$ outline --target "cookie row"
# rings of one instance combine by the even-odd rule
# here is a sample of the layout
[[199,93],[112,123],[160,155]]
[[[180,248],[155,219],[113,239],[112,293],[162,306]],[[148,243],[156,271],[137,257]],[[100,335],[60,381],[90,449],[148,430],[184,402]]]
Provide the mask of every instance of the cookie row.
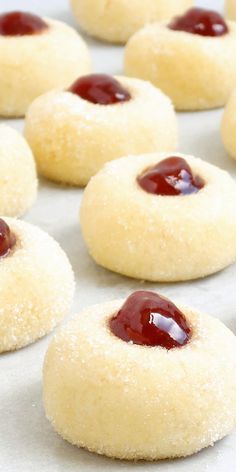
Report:
[[[132,294],[125,300],[118,300],[91,307],[83,312],[59,331],[50,344],[45,358],[43,378],[44,388],[44,402],[47,416],[56,431],[71,443],[111,457],[133,460],[141,459],[152,460],[188,456],[214,443],[232,431],[236,424],[236,361],[236,338],[223,324],[214,318],[173,302],[154,292],[140,291]],[[1,300],[0,351],[19,348],[32,342],[50,331],[63,317],[71,305],[74,287],[72,270],[65,255],[54,240],[37,228],[22,222],[9,218],[0,220]]]
[[[213,318],[172,302],[154,292],[134,292],[127,299],[110,302],[87,309],[58,333],[50,344],[44,363],[44,402],[47,415],[56,430],[67,440],[95,452],[117,458],[153,460],[186,456],[194,453],[222,438],[235,427],[236,421],[235,381],[236,377],[236,338],[223,324]],[[71,305],[73,294],[73,274],[67,259],[55,241],[39,229],[25,223],[8,218],[0,221],[1,292],[1,327],[0,350],[16,349],[32,342],[47,333],[63,318]]]
[[[95,37],[106,41],[118,43],[124,43],[137,31],[149,23],[160,22],[164,22],[168,21],[175,16],[183,14],[189,8],[193,6],[193,0],[147,0],[145,3],[141,0],[132,0],[132,4],[124,0],[111,0],[108,2],[104,0],[70,0],[72,10],[79,24],[85,32]],[[236,20],[236,9],[234,0],[226,0],[225,5],[226,14],[229,19]]]
[[[104,75],[96,74],[80,78],[66,91],[56,91],[43,95],[33,102],[26,116],[25,135],[35,157],[39,174],[55,181],[81,186],[86,185],[91,177],[97,173],[106,162],[130,154],[144,154],[164,151],[175,152],[177,145],[177,122],[171,102],[162,92],[145,81],[121,77],[114,78]],[[0,156],[1,173],[4,177],[1,193],[0,212],[9,216],[20,216],[31,206],[36,197],[37,181],[35,166],[31,150],[17,132],[5,126],[0,126],[0,133],[2,145]],[[226,149],[232,157],[236,159],[236,142],[235,138],[236,118],[236,96],[234,92],[227,105],[222,122],[222,136]],[[82,88],[86,84],[86,94]],[[92,98],[89,93],[95,94]]]
[[[134,34],[129,40],[125,50],[124,69],[128,76],[148,80],[170,97],[177,109],[184,110],[208,109],[225,105],[236,84],[236,29],[235,22],[224,20],[219,13],[199,8],[192,8],[182,15],[164,23],[159,22],[149,24]],[[91,62],[87,47],[82,39],[72,28],[58,21],[46,19],[27,13],[13,12],[0,15],[0,64],[2,71],[0,79],[0,115],[8,117],[23,116],[34,99],[40,95],[52,89],[67,89],[76,78],[91,71]],[[112,16],[112,7],[120,5],[120,0],[112,0],[107,7],[102,0],[100,7],[98,1],[94,2],[102,15],[106,8]],[[79,8],[88,8],[89,18],[93,18],[87,1],[78,3]],[[171,2],[174,10],[176,2]],[[183,10],[183,4],[178,9]]]
[[[122,112],[113,105],[101,108],[102,119],[97,115],[91,126],[81,119],[81,114],[70,116],[71,104],[76,105],[77,97],[64,92],[58,97],[41,97],[29,113],[29,122],[26,126],[28,138],[36,157],[41,173],[55,180],[84,185],[102,166],[102,161],[110,160],[115,156],[108,153],[111,148],[116,152],[115,143],[120,153],[123,139],[124,153],[132,144],[138,131],[141,138],[135,145],[136,155],[119,159],[106,165],[89,183],[84,194],[81,210],[81,221],[84,237],[90,253],[99,264],[122,274],[153,281],[176,281],[203,277],[222,269],[236,259],[236,208],[234,204],[236,188],[234,180],[225,172],[201,160],[174,152],[176,137],[175,118],[170,103],[155,88],[153,94],[149,84],[141,83],[142,88],[151,91],[148,107],[152,112],[149,130],[149,114],[145,125],[145,120],[134,122],[136,103],[130,104],[130,123],[126,136],[121,135],[125,125],[120,118]],[[1,188],[2,196],[1,205],[2,215],[18,215],[29,207],[35,199],[37,182],[34,160],[29,147],[15,131],[2,125],[0,132],[4,146],[2,153],[2,166],[5,183]],[[166,147],[174,150],[159,154],[158,117],[162,142],[166,141]],[[113,122],[104,116],[105,109],[119,116]],[[90,153],[81,152],[83,142],[90,147]],[[112,130],[111,139],[107,139],[106,130]],[[63,118],[61,105],[68,107]],[[100,146],[103,152],[102,159],[96,149]],[[156,113],[155,94],[160,106]],[[59,108],[55,113],[51,98]],[[166,125],[168,131],[166,137],[162,131]],[[142,151],[157,151],[151,154],[142,154]],[[120,123],[120,135],[117,128],[115,123]],[[162,122],[166,110],[167,121]],[[95,105],[87,104],[97,112]],[[140,133],[146,126],[146,135]],[[157,122],[153,123],[153,116],[157,116]],[[173,130],[167,127],[172,121]],[[129,116],[123,114],[128,124]],[[110,241],[111,231],[114,237]],[[213,241],[209,248],[209,240]]]

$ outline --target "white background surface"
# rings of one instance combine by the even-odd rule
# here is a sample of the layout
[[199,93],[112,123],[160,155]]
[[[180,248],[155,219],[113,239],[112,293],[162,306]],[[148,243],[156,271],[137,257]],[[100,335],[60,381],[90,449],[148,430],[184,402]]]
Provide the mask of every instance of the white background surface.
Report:
[[[157,472],[224,472],[236,472],[236,433],[217,444],[214,448],[210,448],[188,459],[155,463],[129,463],[109,460],[78,449],[63,441],[51,428],[44,415],[41,396],[41,372],[43,359],[51,336],[48,336],[42,340],[17,352],[0,355],[0,472],[39,472],[70,472],[81,471],[85,472],[106,471],[138,472],[143,470]],[[82,191],[78,189],[65,188],[46,182],[41,182],[39,190],[38,201],[24,219],[38,225],[56,238],[67,253],[75,271],[77,285],[74,305],[72,313],[77,313],[84,307],[111,299],[126,296],[131,290],[142,288],[158,290],[168,296],[179,300],[219,317],[236,333],[236,292],[235,288],[236,276],[236,264],[214,276],[191,283],[171,284],[145,284],[113,274],[96,266],[89,257],[82,241],[78,219],[78,212]],[[179,150],[196,155],[230,171],[236,178],[236,164],[227,157],[220,140],[219,129],[222,110],[189,114],[179,114],[180,138]],[[25,9],[56,18],[74,24],[69,8],[67,0],[0,0],[0,10]],[[115,73],[122,73],[122,48],[102,44],[88,39],[93,57],[94,70]],[[203,0],[197,4],[213,8],[222,8],[223,1]],[[8,120],[8,124],[22,130],[23,122]]]

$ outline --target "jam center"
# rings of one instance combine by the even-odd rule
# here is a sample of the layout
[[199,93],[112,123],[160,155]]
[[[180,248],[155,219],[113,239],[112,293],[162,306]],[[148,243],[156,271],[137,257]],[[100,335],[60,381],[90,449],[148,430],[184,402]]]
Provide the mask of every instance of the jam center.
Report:
[[0,35],[5,36],[16,36],[33,35],[38,34],[47,29],[48,25],[42,19],[36,15],[25,12],[15,11],[13,12],[5,13],[0,15]]
[[176,347],[181,347],[187,344],[190,339],[191,331],[184,315],[173,303],[166,298],[161,296],[156,293],[147,291],[137,291],[128,297],[126,301],[119,311],[109,322],[112,333],[124,341],[139,345],[154,346],[159,346],[169,350]]
[[14,246],[16,242],[16,240],[15,236],[11,231],[9,227],[6,222],[2,219],[0,217],[0,257],[3,257],[7,255]]
[[129,101],[131,97],[130,93],[120,84],[118,80],[108,75],[102,74],[92,74],[79,78],[69,89],[69,91],[79,96],[83,99],[95,104],[108,105]]
[[191,8],[182,16],[174,18],[172,22],[169,24],[169,28],[173,30],[186,32],[203,36],[209,36],[211,37],[226,35],[229,31],[228,27],[222,16],[217,12],[211,10],[207,10],[200,8]]
[[140,187],[147,192],[158,195],[163,196],[189,195],[197,192],[204,187],[205,183],[201,177],[193,174],[189,165],[183,158],[177,157],[170,157],[163,160],[153,167],[148,169],[142,174],[138,176],[137,181]]

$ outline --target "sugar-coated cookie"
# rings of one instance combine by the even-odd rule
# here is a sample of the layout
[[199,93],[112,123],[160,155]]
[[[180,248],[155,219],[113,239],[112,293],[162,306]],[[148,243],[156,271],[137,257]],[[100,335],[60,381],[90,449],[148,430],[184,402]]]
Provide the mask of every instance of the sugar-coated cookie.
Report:
[[226,17],[230,19],[231,20],[236,20],[236,4],[235,0],[226,0],[225,5],[225,7]]
[[110,0],[108,3],[107,0],[71,0],[72,9],[79,24],[87,33],[96,37],[110,42],[123,43],[127,41],[129,37],[146,24],[155,21],[160,21],[167,20],[178,14],[182,13],[193,4],[193,0],[148,0],[145,2],[142,0],[134,0],[130,1],[124,0]]
[[151,460],[188,456],[214,443],[232,431],[236,424],[236,339],[232,332],[216,319],[186,307],[176,305],[156,293],[140,291],[132,294],[126,301],[120,300],[94,306],[85,310],[56,335],[50,345],[44,362],[44,402],[47,416],[58,433],[71,443],[114,458],[134,460],[142,459]]
[[0,115],[8,117],[19,117],[24,115],[30,103],[38,96],[52,89],[66,87],[80,75],[90,72],[90,60],[87,47],[81,37],[69,26],[61,22],[49,19],[43,19],[35,15],[24,12],[11,12],[0,15]]
[[94,74],[79,78],[67,91],[55,92],[39,97],[29,108],[26,119],[25,135],[33,151],[40,174],[55,181],[81,186],[86,185],[89,180],[102,166],[106,162],[130,153],[135,154],[157,151],[175,150],[177,143],[177,122],[171,101],[160,91],[147,82],[123,77],[116,78],[101,74]]
[[83,236],[90,254],[99,265],[118,273],[132,277],[154,281],[177,281],[193,279],[206,276],[222,269],[236,260],[236,184],[228,173],[199,159],[179,154],[172,155],[164,153],[139,156],[130,156],[108,163],[89,183],[83,195],[80,216]]
[[36,199],[37,191],[37,184],[36,167],[32,153],[28,145],[22,136],[15,130],[2,124],[0,127],[0,215],[16,216],[20,216],[26,212],[32,205]]
[[233,92],[228,102],[224,111],[221,127],[221,132],[223,141],[225,148],[229,154],[233,159],[236,159],[236,92]]
[[208,109],[223,106],[226,102],[236,83],[236,24],[232,22],[225,22],[219,13],[198,8],[193,8],[181,17],[176,18],[167,24],[156,23],[149,25],[138,32],[130,39],[126,47],[125,56],[125,70],[127,75],[149,80],[171,98],[176,108],[182,110],[195,110]]
[[46,233],[34,226],[19,220],[4,217],[4,219],[0,219],[0,272],[1,276],[0,293],[0,352],[14,350],[30,344],[52,330],[63,318],[67,313],[72,303],[74,287],[73,273],[69,262],[65,254],[56,241]]

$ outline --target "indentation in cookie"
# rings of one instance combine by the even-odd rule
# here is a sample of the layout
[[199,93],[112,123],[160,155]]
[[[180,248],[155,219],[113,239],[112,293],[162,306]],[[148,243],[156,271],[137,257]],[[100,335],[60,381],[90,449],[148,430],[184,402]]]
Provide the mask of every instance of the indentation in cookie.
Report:
[[87,75],[80,78],[75,82],[72,85],[69,89],[69,91],[79,96],[83,99],[95,104],[108,105],[129,101],[131,97],[130,93],[122,86],[118,80],[108,75],[104,74],[90,74],[92,75]]
[[169,24],[169,28],[176,31],[182,31],[203,36],[221,36],[226,34],[229,32],[229,28],[223,18],[219,13],[212,10],[208,10],[200,8],[191,8],[182,16],[177,17]]
[[0,15],[0,35],[5,36],[16,36],[35,35],[41,33],[48,28],[48,25],[43,19],[36,15],[31,13],[18,11],[4,13]]
[[142,189],[149,193],[165,196],[186,195],[196,193],[203,188],[205,184],[203,179],[199,175],[194,175],[189,164],[188,164],[184,158],[173,156],[160,161],[157,165],[148,169],[137,178],[138,183]]
[[12,250],[16,243],[16,238],[5,221],[1,218],[0,219],[0,257],[4,257],[8,255],[11,250]]
[[124,304],[116,315],[109,322],[110,328],[113,334],[124,341],[139,345],[154,346],[159,346],[169,350],[176,347],[181,347],[187,344],[190,339],[191,334],[191,330],[183,313],[168,299],[156,293],[148,291],[137,291],[128,297]]

